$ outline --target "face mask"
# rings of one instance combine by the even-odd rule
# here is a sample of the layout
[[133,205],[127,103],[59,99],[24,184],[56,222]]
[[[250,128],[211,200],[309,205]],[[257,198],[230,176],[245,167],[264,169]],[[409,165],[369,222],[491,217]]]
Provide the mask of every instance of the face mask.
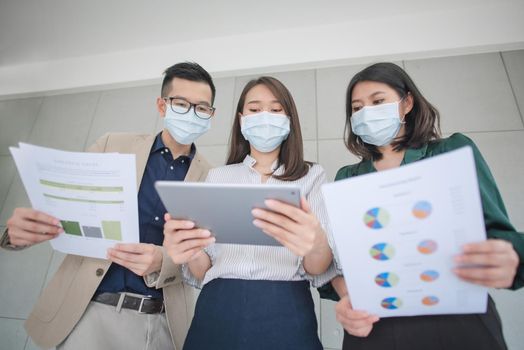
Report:
[[164,118],[164,127],[168,130],[170,134],[179,144],[188,145],[193,143],[200,136],[210,129],[210,119],[202,119],[197,116],[194,111],[194,107],[190,109],[187,113],[183,114],[175,112],[170,108],[172,107],[166,105],[166,114]]
[[267,112],[262,112],[241,117],[241,132],[245,139],[258,151],[266,153],[275,150],[288,137],[290,130],[290,124],[289,117],[281,114],[274,114]]
[[352,115],[351,120],[352,129],[353,133],[361,138],[365,143],[377,146],[381,146],[388,145],[397,135],[401,127],[404,122],[400,120],[399,111],[399,105],[400,101],[383,104],[375,106],[368,106],[364,107]]

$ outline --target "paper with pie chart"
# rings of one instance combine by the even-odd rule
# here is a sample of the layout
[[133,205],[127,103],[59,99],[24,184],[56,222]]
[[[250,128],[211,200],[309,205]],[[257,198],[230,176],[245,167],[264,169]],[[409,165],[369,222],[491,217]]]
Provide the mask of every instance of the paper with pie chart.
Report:
[[338,254],[338,259],[342,267],[353,307],[383,317],[421,315],[482,313],[486,311],[487,301],[487,289],[461,280],[451,271],[455,266],[453,257],[461,252],[462,244],[486,240],[486,236],[473,154],[469,146],[458,150],[423,160],[391,170],[373,173],[323,185],[322,189]]

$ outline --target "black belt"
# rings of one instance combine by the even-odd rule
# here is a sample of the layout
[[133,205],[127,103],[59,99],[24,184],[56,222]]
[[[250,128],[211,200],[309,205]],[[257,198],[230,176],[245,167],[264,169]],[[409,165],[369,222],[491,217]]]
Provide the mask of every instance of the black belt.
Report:
[[154,299],[149,296],[147,296],[131,293],[123,292],[121,293],[101,293],[95,296],[92,300],[98,302],[116,307],[118,313],[122,307],[123,308],[135,310],[140,313],[151,314],[161,313],[165,311],[164,304],[162,299]]

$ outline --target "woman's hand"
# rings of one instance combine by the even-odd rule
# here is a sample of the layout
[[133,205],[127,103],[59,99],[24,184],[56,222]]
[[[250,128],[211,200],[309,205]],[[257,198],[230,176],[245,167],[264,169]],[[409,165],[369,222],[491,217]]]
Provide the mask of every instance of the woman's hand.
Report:
[[512,285],[519,263],[519,258],[511,243],[500,239],[491,239],[477,243],[471,243],[464,246],[462,254],[455,257],[455,262],[460,265],[454,269],[455,274],[460,278],[469,282],[489,287],[498,288],[507,288]]
[[165,214],[164,237],[163,245],[175,264],[185,264],[197,258],[202,253],[202,249],[215,242],[215,238],[211,236],[210,231],[203,229],[194,228],[195,224],[193,222],[184,220],[173,220],[169,214]]
[[269,210],[257,208],[253,209],[252,213],[255,218],[253,224],[258,227],[264,232],[274,238],[298,256],[305,256],[324,243],[327,244],[327,240],[324,232],[317,218],[311,211],[308,203],[302,196],[301,201],[301,208],[276,200],[266,200],[265,203]]
[[359,337],[367,337],[373,329],[373,324],[380,320],[378,316],[371,315],[364,311],[353,310],[349,297],[347,294],[342,297],[335,307],[337,321],[341,323],[344,329],[351,335]]

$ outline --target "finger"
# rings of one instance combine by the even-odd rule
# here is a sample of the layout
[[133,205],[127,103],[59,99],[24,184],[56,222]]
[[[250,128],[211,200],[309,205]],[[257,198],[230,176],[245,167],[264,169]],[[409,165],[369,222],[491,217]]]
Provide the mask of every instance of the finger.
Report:
[[151,245],[142,243],[117,243],[113,249],[124,252],[139,254],[143,254],[150,251]]
[[108,256],[108,259],[113,262],[126,268],[133,271],[136,274],[143,269],[143,266],[139,264],[115,257]]
[[[296,245],[286,240],[276,236],[273,236],[269,235],[272,237],[276,240],[283,246],[290,250],[291,252],[297,256],[301,256],[302,257],[306,255],[306,251],[307,250],[302,247]],[[265,232],[263,232],[267,234],[269,233]]]
[[305,245],[302,239],[294,234],[280,227],[255,220],[254,225],[261,228],[264,233],[276,239],[282,244],[286,246],[305,247]]
[[309,214],[309,213],[313,212],[311,210],[311,207],[309,203],[304,196],[301,196],[301,200],[300,202],[302,210]]
[[143,262],[143,255],[141,254],[137,254],[124,252],[109,248],[108,251],[108,256],[121,260],[129,262],[138,264]]
[[47,233],[55,235],[63,231],[60,227],[55,226],[42,223],[36,221],[26,220],[20,220],[15,226],[25,231],[38,234]]
[[56,235],[50,234],[36,233],[28,232],[20,230],[17,230],[11,233],[10,234],[10,239],[11,241],[11,237],[21,240],[30,242],[32,244],[38,243],[50,240],[56,237]]
[[457,264],[472,265],[482,266],[487,267],[492,267],[501,266],[508,260],[506,256],[501,254],[480,253],[482,254],[466,254],[460,255],[455,257],[454,260]]
[[193,229],[191,230],[180,230],[168,235],[170,236],[169,238],[170,244],[178,244],[182,242],[187,240],[200,239],[208,238],[211,236],[211,232],[209,230],[203,229]]
[[456,268],[452,271],[460,278],[469,280],[474,281],[492,281],[502,279],[504,279],[506,276],[505,270],[500,268],[486,268],[482,267],[480,268]]
[[287,217],[291,219],[296,222],[307,220],[308,216],[301,208],[298,208],[290,204],[275,200],[268,199],[264,202],[267,207],[273,212],[278,213]]
[[164,225],[164,233],[173,231],[182,230],[186,230],[191,229],[195,227],[195,223],[185,220],[175,220],[171,219],[173,220],[168,220]]
[[30,246],[34,244],[34,242],[28,241],[23,239],[15,238],[11,238],[9,239],[11,244],[17,247],[28,246]]
[[213,237],[209,237],[211,238],[201,239],[197,239],[187,240],[179,244],[174,250],[180,253],[183,253],[196,248],[202,249],[215,242],[215,238]]
[[503,240],[497,239],[490,239],[482,242],[470,243],[463,246],[463,251],[465,254],[480,253],[501,253],[505,252],[510,249],[512,249],[512,245],[508,242]]
[[376,317],[373,317],[369,316],[365,318],[356,320],[348,319],[343,323],[355,330],[359,329],[366,328],[373,325],[373,324],[377,322]]
[[34,221],[43,223],[52,226],[58,226],[60,222],[59,221],[58,219],[54,217],[39,211],[35,210],[31,208],[17,208],[16,210],[15,208],[15,213],[20,215],[20,217]]
[[291,232],[300,232],[300,225],[295,221],[289,217],[276,213],[261,209],[253,209],[252,214],[255,218],[261,221],[267,222],[269,224],[275,225],[283,228]]
[[177,261],[187,262],[192,260],[201,250],[202,252],[202,248],[199,247],[192,249],[184,252],[184,253],[177,256]]

